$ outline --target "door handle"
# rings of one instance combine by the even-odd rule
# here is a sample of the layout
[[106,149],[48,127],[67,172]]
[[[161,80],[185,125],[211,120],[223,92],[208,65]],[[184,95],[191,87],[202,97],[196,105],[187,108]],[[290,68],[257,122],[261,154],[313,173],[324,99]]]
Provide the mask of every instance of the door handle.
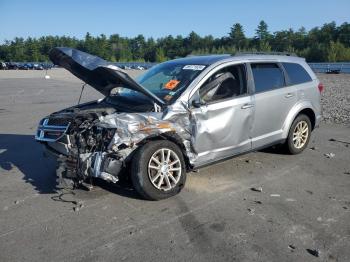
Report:
[[241,109],[246,109],[251,108],[255,105],[251,104],[244,104],[245,105],[241,106]]
[[290,98],[294,96],[294,94],[293,93],[289,93],[285,95],[285,98]]

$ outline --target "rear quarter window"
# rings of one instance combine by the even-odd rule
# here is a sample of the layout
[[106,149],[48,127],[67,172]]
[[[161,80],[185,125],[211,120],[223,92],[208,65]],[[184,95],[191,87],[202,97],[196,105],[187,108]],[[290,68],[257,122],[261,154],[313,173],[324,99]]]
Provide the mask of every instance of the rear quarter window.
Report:
[[280,88],[284,86],[285,86],[285,82],[284,75],[282,70],[277,64],[273,63],[255,63],[251,64],[251,66],[252,71],[255,85],[255,93],[258,93],[276,89]]
[[308,82],[312,81],[312,78],[311,77],[304,68],[300,64],[294,63],[282,63],[282,64],[286,71],[288,75],[289,79],[289,83],[290,85],[294,85]]

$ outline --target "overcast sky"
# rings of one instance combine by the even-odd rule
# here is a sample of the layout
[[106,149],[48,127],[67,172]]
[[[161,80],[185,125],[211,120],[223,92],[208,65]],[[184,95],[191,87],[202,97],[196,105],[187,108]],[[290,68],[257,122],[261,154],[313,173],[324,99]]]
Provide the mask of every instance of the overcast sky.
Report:
[[45,35],[65,35],[83,38],[87,31],[94,35],[104,34],[108,35],[116,33],[121,35],[131,37],[141,34],[147,37],[152,37],[156,38],[168,35],[188,35],[192,30],[203,36],[210,34],[216,37],[226,36],[232,24],[238,22],[242,24],[247,36],[253,36],[257,25],[260,20],[265,20],[269,26],[271,32],[290,28],[297,29],[303,26],[308,30],[316,26],[320,26],[327,22],[335,21],[338,25],[344,22],[350,22],[350,0],[317,1],[313,0],[298,0],[288,1],[266,0],[262,1],[254,0],[235,1],[231,0],[147,0],[125,0],[121,1],[103,0],[61,0],[57,1],[43,0],[0,0],[1,21],[0,26],[0,42],[11,40],[15,37],[37,37]]

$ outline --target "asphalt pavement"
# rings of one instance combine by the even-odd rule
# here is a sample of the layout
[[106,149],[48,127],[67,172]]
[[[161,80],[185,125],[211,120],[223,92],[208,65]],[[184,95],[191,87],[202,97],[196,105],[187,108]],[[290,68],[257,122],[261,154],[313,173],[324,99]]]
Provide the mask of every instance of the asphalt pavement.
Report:
[[[180,194],[169,199],[155,202],[142,200],[128,183],[116,185],[98,181],[92,191],[81,190],[58,192],[55,187],[54,162],[43,157],[40,144],[34,141],[33,135],[39,120],[48,114],[76,103],[80,94],[81,82],[68,74],[56,69],[50,72],[50,79],[44,79],[44,72],[20,73],[0,76],[0,261],[212,261],[350,261],[350,127],[337,124],[323,124],[313,132],[309,147],[301,154],[293,156],[285,154],[277,149],[270,149],[243,155],[189,174],[186,186]],[[86,88],[83,97],[83,102],[102,97],[90,88]]]

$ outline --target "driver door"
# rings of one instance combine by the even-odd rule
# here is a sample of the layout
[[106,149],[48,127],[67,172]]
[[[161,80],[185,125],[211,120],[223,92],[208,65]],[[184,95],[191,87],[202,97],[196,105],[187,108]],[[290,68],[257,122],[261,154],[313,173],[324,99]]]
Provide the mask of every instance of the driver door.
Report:
[[251,133],[253,113],[253,103],[251,95],[247,92],[247,81],[245,67],[244,65],[236,65],[221,69],[213,73],[199,89],[195,94],[191,102],[192,106],[191,112],[194,123],[192,133],[192,145],[198,156],[195,166],[199,166],[225,158],[251,149]]

